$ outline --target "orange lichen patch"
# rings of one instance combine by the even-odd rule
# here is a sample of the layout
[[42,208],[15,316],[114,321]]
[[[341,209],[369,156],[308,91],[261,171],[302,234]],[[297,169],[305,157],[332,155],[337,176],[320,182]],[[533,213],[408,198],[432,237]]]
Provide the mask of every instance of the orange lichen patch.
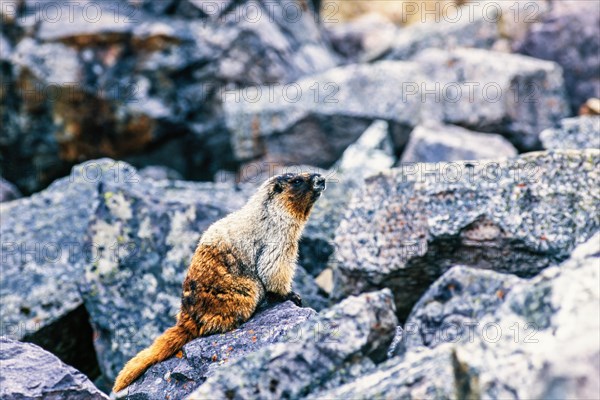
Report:
[[257,337],[255,336],[254,335],[251,339],[253,343],[257,342]]
[[181,351],[178,351],[175,355],[175,357],[179,358],[183,358],[183,351],[179,350]]
[[218,356],[216,354],[212,356],[212,361],[215,362],[218,360]]
[[500,289],[501,290],[497,290],[496,295],[500,300],[503,300],[505,295],[505,292],[504,291]]

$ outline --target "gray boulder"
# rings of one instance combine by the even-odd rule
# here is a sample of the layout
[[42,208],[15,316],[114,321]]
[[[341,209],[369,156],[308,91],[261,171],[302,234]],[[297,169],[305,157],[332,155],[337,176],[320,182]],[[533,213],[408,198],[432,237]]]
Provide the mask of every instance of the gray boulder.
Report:
[[[70,166],[83,160],[106,156],[122,159],[137,158],[139,166],[160,164],[176,169],[187,178],[208,179],[219,169],[235,167],[227,131],[223,121],[222,100],[230,90],[252,85],[292,82],[302,76],[334,67],[338,60],[323,40],[312,9],[291,0],[270,4],[252,1],[230,2],[205,2],[185,0],[180,2],[161,1],[161,6],[129,1],[85,3],[23,1],[8,4],[5,11],[14,5],[10,21],[18,32],[10,36],[13,51],[1,55],[9,59],[2,73],[9,71],[5,87],[10,101],[2,110],[3,129],[0,136],[3,176],[30,192],[38,190],[66,172]],[[52,11],[59,13],[57,19],[49,17]],[[172,157],[174,148],[182,157]],[[219,6],[215,12],[205,7]]]
[[517,151],[511,143],[501,136],[496,134],[475,132],[456,126],[438,124],[418,125],[412,132],[408,143],[402,155],[401,163],[417,162],[432,163],[447,161],[494,159],[508,157],[513,157],[517,155]]
[[545,149],[583,149],[587,148],[600,149],[600,116],[579,116],[581,117],[563,119],[558,127],[545,130],[540,134],[540,138]]
[[1,177],[0,178],[0,202],[4,202],[14,200],[22,197],[20,191],[12,184]]
[[0,397],[7,400],[38,399],[58,400],[63,399],[84,400],[91,399],[95,400],[108,399],[106,395],[99,391],[85,375],[62,362],[56,357],[36,345],[24,343],[3,337],[0,340]]
[[336,233],[334,259],[334,300],[376,288],[387,287],[393,290],[399,315],[402,320],[432,282],[452,266],[458,264],[515,274],[521,277],[533,276],[548,266],[564,260],[576,245],[588,239],[600,226],[600,197],[596,189],[600,159],[600,150],[532,152],[517,159],[495,161],[406,165],[367,179],[365,187],[352,199]]
[[[553,126],[569,114],[569,110],[560,66],[552,62],[543,61],[524,56],[477,49],[458,49],[449,51],[428,48],[411,59],[419,64],[421,72],[427,76],[428,80],[416,96],[424,103],[422,113],[426,118],[462,126],[476,131],[501,133],[520,149],[529,150],[540,148],[538,135],[542,130]],[[409,82],[419,82],[414,79]]]
[[597,55],[600,51],[600,3],[593,1],[554,1],[550,12],[539,21],[533,25],[525,37],[513,46],[514,51],[533,57],[556,62],[564,69],[565,82],[572,111],[574,114],[587,99],[600,97],[600,77],[598,73],[600,66],[600,59]]
[[[368,358],[376,362],[382,361],[393,336],[397,320],[394,314],[393,302],[390,292],[386,290],[349,298],[331,308],[324,311],[315,318],[298,327],[299,336],[297,341],[270,345],[217,371],[187,399],[226,398],[259,398],[270,399],[303,397],[324,387],[329,380],[334,380],[337,385],[356,377],[350,370],[355,366],[363,364],[362,360]],[[359,366],[358,370],[362,373],[367,369]]]
[[127,389],[124,395],[128,398],[145,399],[164,399],[167,395],[171,398],[182,399],[189,394],[217,371],[221,369],[225,370],[238,359],[252,356],[251,354],[269,345],[280,342],[284,344],[298,342],[302,331],[295,329],[300,324],[313,318],[316,313],[311,309],[297,307],[290,302],[286,302],[258,312],[252,319],[233,331],[224,334],[214,335],[196,339],[184,346],[180,355],[173,357],[150,368],[136,381]]
[[[454,7],[448,9],[448,15],[442,16],[437,23],[417,23],[404,28],[398,29],[390,44],[389,48],[383,53],[382,58],[393,60],[406,60],[423,50],[431,48],[450,50],[458,47],[491,49],[495,42],[500,38],[499,25],[501,14],[498,9],[491,8],[487,13],[474,12],[472,6],[457,7],[455,12]],[[427,11],[425,3],[407,3],[406,8],[408,12],[412,8],[422,15]]]
[[498,311],[480,321],[481,329],[472,343],[458,347],[456,351],[457,363],[463,366],[459,374],[465,385],[464,399],[474,396],[493,399],[508,398],[595,398],[600,391],[600,326],[597,319],[589,317],[600,314],[600,277],[598,267],[600,260],[600,234],[596,234],[586,243],[578,247],[569,260],[561,265],[547,269],[529,282],[515,286]]
[[111,160],[100,160],[94,163],[84,164],[74,168],[70,176],[55,182],[47,189],[30,197],[0,204],[0,234],[2,241],[0,267],[2,278],[0,282],[0,299],[3,311],[1,315],[1,336],[34,342],[85,373],[93,374],[96,364],[92,346],[92,333],[77,285],[83,274],[83,267],[87,259],[88,252],[83,240],[88,224],[95,209],[99,203],[98,188],[104,181],[114,179],[118,164]]
[[388,121],[395,146],[399,147],[405,144],[410,130],[419,122],[420,100],[417,96],[402,102],[405,82],[423,81],[418,66],[412,63],[392,61],[383,61],[372,64],[359,64],[331,69],[323,73],[306,77],[287,87],[273,86],[255,88],[251,91],[247,89],[233,93],[224,104],[227,127],[232,131],[232,145],[236,158],[249,162],[259,161],[283,164],[307,164],[325,168],[331,167],[341,156],[346,147],[355,142],[374,120],[380,119]]
[[362,134],[358,140],[347,148],[339,159],[329,171],[323,172],[327,179],[327,188],[325,193],[314,206],[311,216],[305,228],[300,245],[300,263],[311,275],[316,276],[325,268],[330,257],[334,250],[334,234],[352,196],[363,183],[365,178],[389,168],[394,164],[395,159],[389,124],[382,120],[377,120]]
[[510,274],[503,274],[492,271],[482,270],[460,266],[455,266],[442,275],[427,291],[415,305],[405,324],[401,337],[405,350],[420,346],[435,347],[443,343],[467,342],[470,338],[471,330],[483,316],[494,312],[503,302],[506,296],[512,288],[521,282],[519,278]]

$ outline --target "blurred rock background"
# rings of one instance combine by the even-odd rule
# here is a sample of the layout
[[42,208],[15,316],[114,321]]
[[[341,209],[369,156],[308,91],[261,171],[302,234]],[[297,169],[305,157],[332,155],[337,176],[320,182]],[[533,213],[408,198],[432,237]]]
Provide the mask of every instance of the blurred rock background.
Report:
[[[81,1],[1,0],[0,4],[0,226],[1,374],[14,374],[0,386],[1,398],[33,398],[58,393],[76,398],[104,398],[111,384],[121,365],[171,324],[178,309],[181,283],[198,239],[209,224],[241,206],[263,180],[279,172],[319,171],[328,178],[328,190],[316,205],[302,239],[294,290],[302,295],[307,309],[286,303],[262,310],[234,333],[191,341],[179,356],[153,367],[130,389],[139,399],[211,397],[367,398],[397,396],[411,398],[592,398],[600,396],[600,326],[588,316],[599,315],[600,195],[600,2],[583,0],[480,1],[136,0]],[[503,328],[500,340],[489,341],[485,323]],[[19,376],[38,377],[35,390]],[[464,341],[474,325],[476,340]]]

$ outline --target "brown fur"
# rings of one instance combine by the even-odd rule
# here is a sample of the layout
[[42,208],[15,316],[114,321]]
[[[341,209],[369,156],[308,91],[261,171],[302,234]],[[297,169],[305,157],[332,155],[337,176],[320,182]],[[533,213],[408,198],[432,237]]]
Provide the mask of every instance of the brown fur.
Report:
[[268,293],[283,298],[290,296],[298,249],[298,241],[313,204],[324,188],[324,180],[317,174],[287,174],[274,177],[266,182],[242,209],[213,224],[202,236],[191,262],[183,287],[181,308],[175,326],[168,329],[149,347],[142,351],[127,363],[116,379],[113,391],[118,392],[127,387],[149,367],[172,356],[188,342],[197,337],[230,331],[249,319]]

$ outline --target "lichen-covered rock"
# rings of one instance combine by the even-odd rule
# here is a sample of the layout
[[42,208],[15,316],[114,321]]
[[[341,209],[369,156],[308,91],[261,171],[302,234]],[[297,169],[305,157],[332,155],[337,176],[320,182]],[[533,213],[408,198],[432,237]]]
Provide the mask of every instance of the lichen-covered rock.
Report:
[[554,63],[523,56],[479,49],[458,49],[449,51],[428,48],[411,59],[420,65],[420,71],[429,78],[418,96],[424,104],[423,115],[431,119],[461,126],[477,131],[501,133],[519,148],[529,150],[540,148],[538,135],[544,129],[554,126],[561,119],[568,115],[569,110],[560,66]]
[[330,399],[348,399],[359,400],[382,399],[425,399],[448,400],[459,398],[457,394],[451,345],[443,345],[436,349],[407,354],[405,358],[395,357],[383,363],[372,370],[352,381],[343,385],[308,396],[309,400]]
[[600,234],[596,234],[586,243],[578,247],[568,261],[559,266],[549,268],[530,281],[518,285],[508,294],[505,302],[496,313],[480,321],[480,326],[489,327],[486,334],[479,334],[473,342],[457,348],[458,375],[465,384],[464,398],[477,397],[494,399],[515,398],[595,398],[600,391],[600,322],[594,316],[600,315]]
[[307,271],[314,276],[318,275],[325,267],[334,249],[333,241],[335,232],[353,194],[363,182],[366,177],[389,168],[394,164],[395,158],[389,123],[378,119],[366,130],[356,142],[349,146],[331,169],[325,173],[327,180],[327,190],[315,205],[304,231],[300,245],[300,263]]
[[[109,379],[113,379],[128,359],[147,346],[168,327],[172,326],[180,306],[181,288],[192,256],[202,232],[212,223],[242,206],[251,193],[229,184],[197,183],[178,181],[143,180],[139,178],[128,182],[107,180],[98,188],[98,202],[95,206],[85,236],[84,243],[91,253],[91,258],[84,264],[85,270],[80,289],[96,335],[94,343],[102,372]],[[136,171],[130,167],[124,171],[132,174]]]
[[600,150],[533,152],[515,159],[480,162],[460,162],[433,164],[414,164],[391,170],[368,179],[364,188],[354,197],[336,233],[336,242],[333,300],[375,288],[388,287],[393,289],[399,316],[404,318],[429,285],[451,266],[459,264],[515,274],[521,277],[532,276],[547,267],[565,259],[576,245],[588,239],[600,226],[600,195],[597,190],[599,176]]
[[600,97],[600,77],[598,73],[600,66],[600,59],[598,55],[600,48],[600,3],[593,1],[554,1],[550,12],[533,25],[523,40],[516,43],[513,47],[515,51],[532,57],[557,62],[564,70],[565,82],[573,114],[587,99]]
[[[57,355],[64,361],[77,367],[87,373],[86,369],[76,361],[82,355],[89,356],[89,348],[81,347],[84,342],[91,346],[91,331],[88,339],[79,336],[87,334],[87,314],[76,310],[83,304],[76,284],[83,275],[83,266],[88,253],[83,240],[89,221],[98,202],[98,187],[103,181],[114,177],[116,163],[111,160],[100,160],[92,168],[85,164],[74,168],[70,176],[57,181],[47,189],[30,197],[0,204],[0,234],[2,241],[0,267],[0,301],[2,305],[0,336],[32,341]],[[76,332],[69,332],[68,327],[80,326]]]
[[[316,317],[298,327],[299,336],[296,341],[271,345],[232,363],[227,368],[219,369],[187,398],[192,399],[223,398],[262,398],[267,399],[290,398],[300,398],[323,387],[329,379],[335,379],[337,384],[343,383],[341,371],[349,369],[361,363],[361,359],[369,358],[377,362],[383,360],[388,346],[392,339],[397,321],[394,312],[393,302],[390,292],[386,290],[349,298],[329,309],[325,310]],[[354,377],[350,372],[346,377]]]
[[375,119],[388,120],[395,146],[399,147],[405,144],[411,129],[419,122],[421,103],[420,98],[414,96],[406,101],[402,101],[406,82],[422,81],[418,66],[409,62],[384,61],[372,64],[358,64],[335,68],[319,74],[308,76],[287,87],[275,86],[255,88],[250,92],[247,88],[229,95],[224,105],[227,125],[232,133],[232,146],[237,158],[246,161],[258,161],[285,164],[306,164],[328,169],[342,155],[343,151],[359,137]]
[[316,313],[311,309],[297,307],[290,302],[286,302],[260,311],[248,321],[235,330],[227,333],[198,338],[183,347],[181,356],[173,357],[150,368],[124,392],[126,397],[144,400],[171,398],[176,399],[182,399],[189,394],[219,369],[226,369],[238,359],[245,357],[253,357],[250,354],[271,344],[280,342],[284,344],[293,343],[299,340],[302,331],[295,329],[298,325],[314,317]]
[[521,282],[519,278],[510,274],[505,274],[460,266],[456,266],[444,273],[427,291],[415,305],[405,324],[401,335],[404,348],[397,348],[396,355],[405,349],[410,349],[419,346],[435,347],[445,342],[452,343],[470,340],[471,330],[483,316],[494,312],[503,302],[507,294],[515,286]]
[[22,197],[20,191],[11,183],[0,177],[0,202],[4,202],[14,200]]
[[1,337],[0,342],[0,397],[7,400],[38,399],[58,400],[63,399],[84,400],[91,399],[95,400],[108,399],[106,395],[99,391],[85,375],[62,362],[55,356],[35,345]]
[[[3,44],[1,57],[8,60],[2,72],[8,71],[3,90],[10,94],[9,105],[2,107],[3,128],[0,143],[3,176],[28,192],[38,190],[66,172],[71,165],[86,159],[105,156],[122,159],[136,157],[139,166],[161,164],[176,169],[187,178],[210,178],[218,169],[235,167],[227,132],[223,122],[222,99],[230,89],[269,83],[288,83],[302,76],[334,67],[338,61],[321,36],[313,10],[308,3],[287,0],[271,4],[259,1],[221,2],[205,2],[185,0],[180,2],[161,1],[159,6],[146,1],[130,1],[71,3],[62,0],[53,2],[11,1],[3,3],[3,20],[10,24],[6,50]],[[172,157],[174,147],[181,157]]]
[[415,162],[434,163],[444,161],[495,159],[506,157],[513,157],[517,155],[517,151],[511,143],[501,136],[496,134],[475,132],[456,126],[438,124],[418,125],[412,132],[408,143],[402,155],[401,162]]
[[587,148],[600,149],[600,116],[580,116],[580,117],[564,119],[561,121],[559,127],[545,130],[540,134],[540,138],[545,149],[583,149]]

